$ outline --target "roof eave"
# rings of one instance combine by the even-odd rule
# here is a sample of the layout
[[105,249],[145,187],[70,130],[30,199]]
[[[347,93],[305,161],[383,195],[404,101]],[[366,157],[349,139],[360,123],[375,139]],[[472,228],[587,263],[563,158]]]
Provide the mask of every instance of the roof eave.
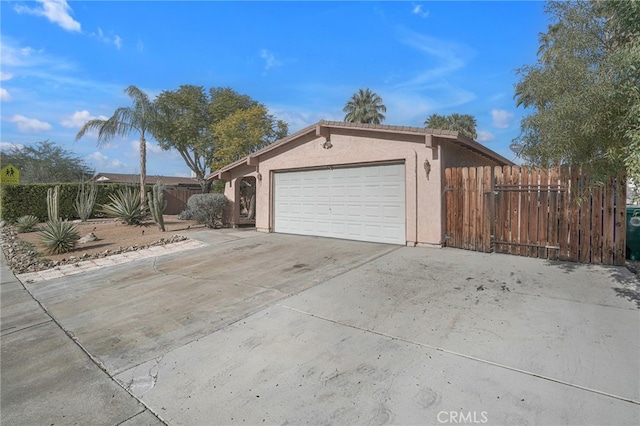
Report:
[[312,132],[316,131],[316,124],[313,124],[278,141],[256,152],[251,154],[209,174],[204,178],[207,180],[224,180],[223,173],[227,172],[239,166],[246,165],[251,165],[255,162],[252,160],[266,153],[278,148],[287,143],[299,137]]
[[456,131],[435,129],[420,127],[383,125],[364,123],[350,123],[321,120],[317,123],[309,126],[270,145],[207,175],[204,179],[211,180],[227,180],[230,176],[229,171],[243,165],[254,165],[260,163],[255,159],[304,135],[314,132],[319,136],[330,137],[330,129],[350,129],[377,132],[409,135],[428,136],[449,140],[503,165],[513,165],[514,163],[472,139]]

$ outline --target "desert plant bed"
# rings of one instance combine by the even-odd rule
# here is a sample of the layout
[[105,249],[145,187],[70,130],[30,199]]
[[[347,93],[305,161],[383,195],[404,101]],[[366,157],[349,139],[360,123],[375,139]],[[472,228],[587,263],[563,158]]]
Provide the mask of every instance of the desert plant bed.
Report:
[[2,247],[9,265],[14,273],[32,272],[87,259],[107,256],[124,252],[143,249],[153,245],[168,244],[183,240],[189,232],[209,229],[193,220],[180,220],[174,215],[164,215],[165,232],[160,231],[153,221],[149,220],[139,225],[125,225],[115,219],[92,219],[88,221],[73,223],[82,238],[93,232],[97,240],[84,243],[78,243],[75,249],[67,253],[54,255],[46,254],[38,230],[44,227],[44,223],[37,224],[34,232],[17,233],[15,227],[6,225],[2,229]]

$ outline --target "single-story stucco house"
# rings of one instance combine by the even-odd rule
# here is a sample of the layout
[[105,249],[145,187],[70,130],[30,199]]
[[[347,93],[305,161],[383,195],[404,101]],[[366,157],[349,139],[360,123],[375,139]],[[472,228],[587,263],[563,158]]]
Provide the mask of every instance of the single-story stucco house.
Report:
[[225,194],[231,202],[227,220],[233,226],[241,224],[241,209],[247,211],[245,198],[241,197],[242,188],[255,188],[251,210],[255,212],[255,226],[258,231],[308,235],[407,245],[425,245],[442,246],[444,239],[444,170],[449,167],[510,165],[512,162],[459,132],[413,127],[320,121],[210,174],[207,179],[225,180]]

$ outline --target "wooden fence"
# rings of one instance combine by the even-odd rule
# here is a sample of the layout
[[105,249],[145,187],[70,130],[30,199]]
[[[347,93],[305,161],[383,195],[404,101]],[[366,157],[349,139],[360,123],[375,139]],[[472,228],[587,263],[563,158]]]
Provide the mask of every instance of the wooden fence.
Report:
[[622,178],[610,178],[603,187],[598,187],[590,193],[584,190],[590,185],[589,176],[580,173],[578,168],[561,167],[547,170],[536,168],[504,166],[506,167],[449,168],[445,170],[445,203],[446,213],[445,246],[488,252],[495,252],[549,259],[615,265],[625,264],[626,202],[626,181]]
[[187,209],[187,200],[191,195],[203,193],[200,189],[190,188],[168,188],[164,190],[164,197],[167,203],[164,214],[171,215],[176,215]]

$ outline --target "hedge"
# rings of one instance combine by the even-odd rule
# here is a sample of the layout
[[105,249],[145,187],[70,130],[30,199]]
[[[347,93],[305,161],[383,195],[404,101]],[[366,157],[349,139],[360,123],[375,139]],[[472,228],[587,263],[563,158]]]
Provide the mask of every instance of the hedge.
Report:
[[[74,205],[81,183],[69,183],[51,184],[42,184],[0,185],[0,219],[11,222],[24,215],[35,215],[43,222],[48,220],[46,199],[48,189],[56,186],[60,186],[60,215],[62,219],[77,219],[78,216]],[[119,189],[132,186],[125,184],[98,184],[96,200],[94,207],[94,215],[100,205],[110,202],[108,195]]]

